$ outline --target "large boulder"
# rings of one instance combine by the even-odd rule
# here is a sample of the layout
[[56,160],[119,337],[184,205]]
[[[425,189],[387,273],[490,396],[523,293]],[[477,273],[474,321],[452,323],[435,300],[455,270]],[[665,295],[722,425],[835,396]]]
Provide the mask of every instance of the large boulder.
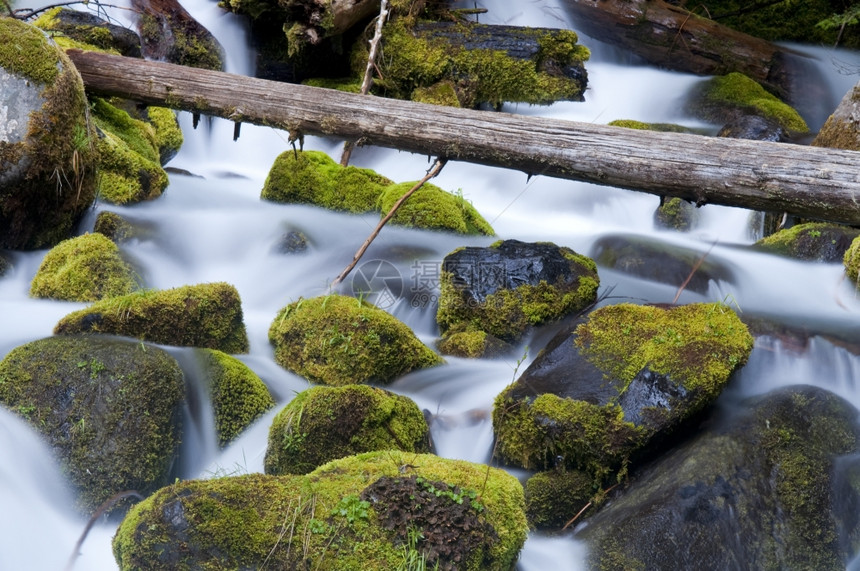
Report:
[[84,309],[73,312],[62,318],[55,327],[54,333],[60,335],[71,335],[85,333],[97,333],[127,336],[161,344],[216,349],[229,353],[248,353],[249,347],[239,295],[233,286],[221,282],[180,287],[167,290],[145,290],[127,295],[101,300]]
[[27,420],[47,441],[53,449],[78,496],[79,509],[90,513],[117,492],[133,490],[145,495],[166,484],[179,447],[181,408],[184,392],[183,374],[176,361],[162,349],[133,342],[95,337],[53,337],[32,342],[12,350],[0,364],[0,403]]
[[386,312],[362,300],[340,295],[333,294],[291,303],[280,311],[270,326],[269,339],[274,347],[276,361],[282,366],[316,383],[334,386],[362,383],[375,383],[388,384],[400,376],[414,370],[437,365],[443,362],[437,354],[421,342],[407,326]]
[[398,569],[410,562],[428,569],[511,570],[528,533],[523,507],[523,490],[516,478],[496,468],[428,455],[391,450],[368,453],[331,462],[306,475],[279,476],[253,475],[176,483],[161,490],[134,507],[124,519],[114,539],[114,553],[121,570],[146,569],[154,571],[178,569],[317,569],[321,570]]
[[73,301],[94,301],[109,297],[129,294],[138,288],[133,268],[123,259],[117,245],[101,233],[93,233],[80,236],[63,241],[46,254],[31,284],[30,295],[37,298],[48,298]]
[[198,354],[198,361],[205,375],[214,413],[216,433],[221,446],[226,446],[247,427],[273,407],[275,403],[267,386],[249,367],[236,358],[221,351],[213,349],[201,349]]
[[271,425],[265,460],[265,472],[273,475],[306,473],[332,460],[364,452],[393,449],[416,453],[429,452],[429,428],[422,412],[411,399],[374,387],[363,385],[348,385],[341,387],[315,386],[299,394],[276,416]]
[[549,322],[585,308],[595,301],[599,282],[596,266],[592,260],[567,248],[548,243],[526,243],[515,240],[498,241],[489,247],[471,247],[461,248],[447,255],[443,261],[440,283],[441,290],[436,318],[444,337],[464,332],[481,331],[503,341],[512,342],[518,340],[529,327]]
[[753,338],[734,312],[722,303],[710,303],[666,308],[628,304],[608,305],[592,312],[585,320],[561,331],[515,383],[504,390],[496,399],[493,415],[498,457],[509,463],[531,469],[558,467],[582,469],[599,480],[637,460],[644,452],[658,449],[662,442],[715,400],[736,368],[744,365],[752,349]]
[[735,413],[713,424],[711,429],[655,463],[589,521],[579,535],[589,543],[591,568],[603,569],[843,569],[857,550],[860,465],[856,461],[860,446],[857,410],[844,400],[820,388],[790,387],[734,405]]
[[16,19],[0,17],[0,248],[31,249],[51,246],[70,236],[82,216],[91,205],[96,195],[95,132],[87,119],[87,103],[81,78],[65,54],[38,29]]
[[860,150],[860,82],[843,97],[837,108],[824,124],[811,144],[815,146],[838,148],[850,150]]

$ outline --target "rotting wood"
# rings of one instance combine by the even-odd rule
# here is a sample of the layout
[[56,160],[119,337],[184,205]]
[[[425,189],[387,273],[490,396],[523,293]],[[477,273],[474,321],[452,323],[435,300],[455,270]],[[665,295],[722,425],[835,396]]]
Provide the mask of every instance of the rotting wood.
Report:
[[676,196],[701,204],[713,203],[767,211],[786,212],[804,217],[860,225],[860,152],[685,134],[643,131],[553,119],[477,111],[371,97],[99,53],[68,50],[90,92],[125,97],[160,105],[308,134],[324,134],[359,140],[364,144],[516,170],[527,173],[631,189],[663,196]]

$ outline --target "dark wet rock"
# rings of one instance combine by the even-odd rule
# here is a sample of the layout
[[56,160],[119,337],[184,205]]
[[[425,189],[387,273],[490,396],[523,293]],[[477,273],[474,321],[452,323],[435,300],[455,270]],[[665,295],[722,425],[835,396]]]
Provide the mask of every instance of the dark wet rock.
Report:
[[785,142],[790,140],[790,138],[785,130],[778,122],[756,115],[741,115],[741,116],[731,119],[723,126],[717,134],[718,137],[722,137],[752,140]]
[[714,261],[699,251],[640,236],[608,235],[596,241],[592,249],[591,256],[599,265],[640,278],[677,287],[681,286],[690,277],[685,288],[698,293],[707,293],[712,281],[731,281],[733,277],[730,269]]
[[308,240],[306,235],[299,230],[289,230],[282,236],[276,246],[276,250],[280,253],[287,254],[295,254],[304,253],[308,248]]
[[[142,57],[140,37],[132,30],[106,21],[91,12],[85,12],[74,10],[64,7],[58,7],[48,11],[33,23],[38,27],[49,32],[57,43],[63,47],[80,47],[80,43],[101,50],[112,50],[124,56],[138,58]],[[64,43],[65,38],[75,43]]]
[[43,435],[54,451],[78,495],[78,507],[86,513],[91,513],[103,502],[116,493],[133,489],[144,495],[166,484],[179,446],[181,404],[183,396],[183,374],[176,361],[161,349],[136,342],[95,337],[53,337],[32,342],[12,350],[0,364],[0,402],[26,420]]
[[441,276],[441,291],[436,320],[444,336],[467,331],[482,331],[506,342],[516,341],[530,327],[553,321],[585,308],[594,302],[599,281],[594,261],[567,248],[548,243],[526,243],[515,240],[499,241],[489,247],[467,247],[456,250],[444,258]]
[[146,57],[186,66],[221,71],[224,66],[224,50],[211,33],[197,21],[176,0],[132,0],[132,6],[139,14],[137,25],[142,40],[143,52]]
[[845,95],[837,108],[827,120],[811,144],[815,146],[837,148],[852,150],[860,150],[860,82]]
[[802,260],[825,262],[841,262],[854,239],[860,235],[860,230],[842,225],[830,223],[803,223],[779,231],[755,243],[757,247],[769,251],[782,255]]
[[279,412],[272,422],[265,459],[265,472],[274,475],[307,473],[332,460],[364,452],[393,449],[416,453],[429,452],[429,428],[422,412],[411,399],[374,387],[363,385],[348,385],[341,387],[313,387],[299,394]]
[[145,569],[156,571],[179,569],[314,569],[336,571],[345,569],[396,570],[408,557],[428,563],[428,568],[512,570],[528,531],[523,505],[523,490],[518,480],[502,470],[472,463],[388,449],[349,457],[328,463],[307,475],[271,476],[260,474],[182,482],[164,488],[134,507],[122,523],[112,544],[120,570]]
[[12,249],[34,249],[52,246],[72,235],[76,226],[95,198],[96,191],[94,130],[87,121],[87,102],[80,76],[65,54],[38,29],[14,18],[1,18],[0,24],[0,123],[0,247]]
[[667,308],[621,304],[603,307],[561,331],[513,385],[505,389],[496,399],[493,415],[498,457],[509,463],[531,469],[558,467],[583,470],[599,480],[620,469],[665,446],[667,440],[716,400],[734,370],[746,362],[754,341],[734,312],[723,304],[696,304]]
[[[588,541],[592,568],[666,569],[842,569],[857,549],[849,546],[858,536],[857,508],[860,489],[856,484],[860,471],[856,458],[860,446],[857,410],[841,398],[821,389],[803,386],[783,389],[739,403],[739,410],[718,422],[714,427],[653,464],[590,520],[579,536]],[[843,455],[854,455],[855,460],[839,461]]]
[[114,212],[108,211],[102,211],[97,216],[94,225],[94,232],[102,234],[112,241],[118,244],[138,236],[138,229],[124,217]]

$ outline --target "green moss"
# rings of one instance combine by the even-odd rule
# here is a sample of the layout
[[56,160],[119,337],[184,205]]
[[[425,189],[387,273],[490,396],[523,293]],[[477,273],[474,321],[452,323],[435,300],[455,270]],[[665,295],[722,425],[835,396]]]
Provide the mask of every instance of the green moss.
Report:
[[660,132],[671,132],[690,133],[695,131],[693,130],[679,125],[667,123],[649,123],[633,120],[628,120],[620,119],[611,121],[606,125],[632,129],[643,130],[648,130]]
[[31,23],[36,27],[46,31],[58,46],[64,49],[72,48],[120,55],[119,51],[114,47],[113,37],[108,27],[93,25],[78,25],[74,27],[71,38],[64,30],[67,26],[62,25],[58,18],[60,12],[69,8],[57,7],[46,11]]
[[91,104],[91,116],[96,125],[102,130],[110,132],[120,139],[134,152],[152,162],[157,162],[159,154],[155,130],[153,126],[132,117],[124,110],[112,105],[102,98],[93,98]]
[[410,97],[413,101],[417,102],[454,107],[461,107],[455,88],[454,83],[450,80],[443,80],[429,86],[416,88]]
[[629,455],[643,444],[645,431],[624,419],[624,413],[618,405],[601,406],[551,394],[541,394],[531,401],[511,399],[509,387],[495,399],[493,414],[493,424],[496,435],[496,454],[505,461],[529,469],[546,469],[560,463],[564,467],[582,469],[598,481],[603,481],[614,471],[626,465]]
[[[390,54],[389,58],[382,58],[382,79],[377,84],[396,98],[407,99],[415,89],[435,84],[447,74],[452,63],[449,55],[450,46],[443,39],[429,39],[414,35],[402,21],[396,20],[387,25],[384,40],[384,49],[386,54]],[[352,62],[359,62],[359,69],[353,70],[362,73],[361,57],[355,57]],[[368,58],[364,56],[364,66]]]
[[498,469],[461,461],[393,450],[363,454],[331,462],[304,476],[271,476],[257,475],[180,483],[163,489],[131,509],[114,540],[114,552],[121,569],[150,569],[154,571],[190,568],[213,569],[262,567],[264,561],[274,569],[309,568],[324,570],[361,569],[396,569],[404,560],[404,550],[396,538],[405,526],[387,530],[381,523],[383,502],[360,499],[365,490],[384,479],[422,477],[425,481],[471,493],[481,500],[470,510],[480,525],[487,526],[497,539],[468,554],[464,561],[442,560],[442,565],[471,571],[511,569],[527,534],[521,485],[515,478]]
[[61,242],[46,254],[31,284],[30,293],[31,297],[78,301],[93,301],[108,297],[128,294],[138,288],[133,270],[122,258],[116,244],[102,234],[95,233],[81,236]]
[[719,394],[733,371],[745,363],[752,348],[753,340],[746,327],[729,307],[720,303],[692,304],[665,309],[659,307],[624,304],[603,307],[591,313],[587,322],[577,327],[575,343],[585,357],[608,377],[616,379],[625,387],[645,367],[656,373],[667,375],[688,391],[700,393],[702,399],[710,401]]
[[352,93],[361,93],[361,81],[356,78],[349,77],[347,78],[313,78],[302,81],[302,84],[310,86],[330,89],[334,89],[340,91]]
[[136,343],[99,338],[53,337],[32,342],[12,350],[0,364],[0,401],[11,410],[19,413],[46,438],[78,496],[78,505],[87,515],[115,493],[132,489],[146,494],[165,484],[179,444],[179,421],[183,396],[183,375],[176,361],[161,349]]
[[334,386],[368,382],[389,383],[399,376],[413,370],[437,365],[443,362],[439,356],[419,341],[408,327],[384,311],[366,302],[340,295],[329,295],[310,299],[302,299],[287,306],[278,313],[269,330],[269,340],[274,345],[276,361],[282,366],[314,382]]
[[860,237],[854,239],[843,257],[843,263],[847,276],[856,284],[860,284]]
[[57,57],[53,50],[46,50],[47,41],[44,34],[40,30],[21,21],[3,16],[0,20],[0,65],[8,71],[34,81],[40,84],[50,84],[54,82],[60,73]]
[[215,427],[221,447],[225,446],[275,404],[265,383],[248,367],[238,359],[221,351],[204,348],[201,353],[202,364],[208,375],[211,398],[215,416]]
[[272,475],[306,473],[332,460],[364,452],[393,449],[416,453],[429,452],[429,430],[422,412],[411,399],[378,388],[361,385],[348,385],[341,387],[314,387],[299,394],[275,417],[271,426],[265,461],[265,472]]
[[147,108],[147,116],[155,132],[155,144],[159,154],[160,164],[164,164],[178,152],[184,141],[182,133],[173,110],[168,108],[151,106]]
[[830,223],[811,222],[796,225],[779,231],[758,241],[756,246],[775,253],[804,260],[836,261],[843,258],[844,254],[852,240],[857,237],[860,231],[846,226]]
[[104,132],[97,142],[99,157],[99,167],[98,190],[101,199],[111,203],[121,205],[155,199],[160,196],[169,183],[168,176],[158,163],[147,159],[132,150],[118,137],[108,132]]
[[788,131],[806,134],[809,130],[805,122],[795,110],[768,92],[760,85],[748,77],[740,73],[734,72],[723,76],[712,78],[704,84],[703,111],[706,116],[720,114],[720,109],[733,108],[750,110],[764,117],[775,121]]
[[63,317],[54,329],[54,334],[63,335],[83,333],[100,333],[127,336],[162,344],[217,349],[229,353],[247,353],[248,341],[243,319],[239,294],[233,286],[225,283],[209,283],[164,290],[147,290],[123,296],[106,299]]
[[576,516],[587,516],[589,512],[585,509],[599,491],[599,488],[589,474],[576,470],[553,470],[535,474],[526,481],[525,488],[526,512],[530,525],[539,529],[558,529],[563,527]]
[[477,330],[466,330],[462,331],[448,331],[444,337],[436,344],[443,354],[469,358],[494,357],[510,351],[512,346],[483,331]]
[[[430,183],[426,183],[402,204],[390,221],[390,223],[408,227],[413,227],[434,230],[443,230],[466,234],[494,235],[494,230],[468,201],[461,196],[455,196]],[[406,182],[388,186],[379,197],[378,208],[382,213],[388,213],[395,203],[414,186],[416,182]]]
[[332,209],[356,213],[367,212],[375,209],[377,199],[383,189],[392,182],[369,169],[361,169],[353,166],[343,167],[335,162],[325,153],[317,151],[294,152],[290,150],[279,155],[269,172],[260,198],[278,202],[310,204]]
[[117,213],[109,211],[101,211],[96,218],[93,231],[103,235],[115,243],[120,243],[136,235],[136,228]]
[[682,231],[689,230],[694,224],[698,217],[698,212],[693,204],[683,199],[677,197],[673,197],[668,199],[663,200],[655,213],[655,221],[657,225],[666,228]]

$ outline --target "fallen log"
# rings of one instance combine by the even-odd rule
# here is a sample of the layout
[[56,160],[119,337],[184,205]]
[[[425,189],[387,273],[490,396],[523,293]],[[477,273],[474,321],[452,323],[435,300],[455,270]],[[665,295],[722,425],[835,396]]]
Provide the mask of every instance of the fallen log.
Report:
[[132,98],[149,103],[288,130],[294,137],[304,134],[333,135],[373,145],[549,176],[631,189],[662,196],[676,196],[701,204],[713,203],[767,211],[786,212],[804,217],[860,225],[860,152],[675,133],[662,133],[500,113],[484,112],[357,95],[93,52],[68,50],[88,89],[94,93]]
[[706,75],[723,75],[734,71],[742,73],[769,87],[786,100],[794,93],[793,60],[798,56],[785,48],[762,39],[740,32],[662,0],[567,0],[564,4],[579,31],[600,40],[629,50],[651,64],[677,71]]

